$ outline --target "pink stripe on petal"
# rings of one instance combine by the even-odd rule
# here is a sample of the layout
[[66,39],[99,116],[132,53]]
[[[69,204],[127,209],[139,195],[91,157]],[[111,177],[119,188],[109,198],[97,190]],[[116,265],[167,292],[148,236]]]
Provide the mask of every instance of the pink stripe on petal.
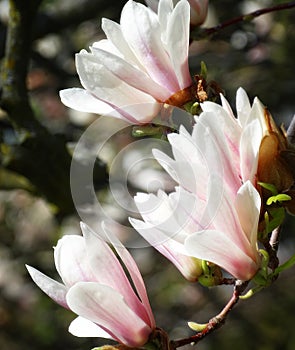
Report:
[[106,285],[118,291],[124,298],[129,307],[135,311],[139,315],[145,315],[145,311],[144,307],[139,300],[130,284],[130,283],[119,261],[107,243],[97,236],[88,226],[81,222],[81,228],[86,242],[87,250],[87,258],[91,270],[96,278],[92,280]]
[[186,240],[185,245],[188,253],[197,258],[215,263],[230,273],[236,278],[242,280],[250,280],[255,274],[259,267],[256,260],[255,261],[236,245],[233,242],[224,232],[210,230],[206,230],[192,235]]
[[171,93],[170,91],[166,90],[160,85],[155,82],[144,72],[133,66],[125,60],[113,54],[100,49],[93,48],[92,52],[101,64],[107,69],[119,78],[131,86],[148,94],[152,96],[156,99],[164,102],[170,97]]
[[167,44],[171,61],[177,78],[179,83],[180,89],[184,89],[192,84],[191,76],[189,71],[188,62],[189,36],[189,17],[190,9],[189,4],[185,1],[180,1],[176,6],[169,19],[167,31]]
[[91,282],[87,283],[83,283],[78,283],[70,289],[67,295],[67,301],[70,309],[79,315],[97,324],[107,330],[110,330],[118,341],[131,347],[137,347],[145,344],[152,329],[139,317],[134,313],[126,303],[122,295],[108,286]]
[[[159,33],[161,33],[160,27],[157,16],[145,6],[141,4],[132,1],[128,1],[124,7],[121,14],[121,25],[122,31],[126,40],[138,59],[143,65],[148,73],[154,81],[161,85],[171,92],[171,95],[177,91],[181,90],[179,85],[168,55],[163,46]],[[130,25],[130,20],[134,21],[131,27]]]
[[139,270],[134,260],[128,251],[118,239],[113,235],[106,222],[103,222],[102,226],[120,258],[127,269],[129,273],[138,295],[143,304],[143,305],[148,316],[148,321],[144,312],[139,316],[149,324],[151,328],[155,328],[155,322],[153,314],[151,309],[144,282],[141,275]]

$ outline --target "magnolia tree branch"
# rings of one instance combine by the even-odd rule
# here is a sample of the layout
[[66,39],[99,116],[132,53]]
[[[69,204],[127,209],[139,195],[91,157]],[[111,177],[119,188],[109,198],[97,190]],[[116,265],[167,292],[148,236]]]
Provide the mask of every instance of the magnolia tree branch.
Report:
[[216,26],[210,28],[200,29],[193,30],[191,34],[191,40],[199,40],[210,36],[217,33],[225,28],[241,22],[248,22],[262,15],[273,12],[290,9],[295,7],[295,1],[279,4],[271,7],[260,9],[247,14],[232,18],[219,24]]
[[174,350],[185,345],[190,344],[197,344],[201,340],[214,331],[222,326],[225,322],[227,316],[232,309],[238,302],[240,297],[246,288],[249,282],[245,282],[237,280],[235,284],[234,290],[232,296],[226,305],[219,314],[214,317],[210,320],[202,331],[190,337],[170,342],[170,350]]
[[[70,188],[70,175],[71,157],[67,150],[65,140],[50,134],[46,128],[41,125],[35,117],[29,101],[26,84],[27,71],[30,58],[30,52],[32,37],[32,27],[40,0],[10,0],[10,18],[8,28],[5,56],[1,75],[2,85],[1,107],[6,113],[15,130],[15,141],[9,145],[5,144],[5,154],[0,155],[2,166],[24,176],[30,180],[37,194],[43,195],[47,200],[55,205],[58,213],[62,216],[73,212],[74,208]],[[102,167],[101,177],[104,182],[106,173]]]

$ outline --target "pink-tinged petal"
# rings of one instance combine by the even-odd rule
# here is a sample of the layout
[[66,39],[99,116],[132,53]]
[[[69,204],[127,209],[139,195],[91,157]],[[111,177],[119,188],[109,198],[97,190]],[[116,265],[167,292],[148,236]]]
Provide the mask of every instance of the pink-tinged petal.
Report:
[[208,0],[188,0],[189,4],[190,2],[191,10],[191,14],[190,19],[192,24],[196,26],[198,26],[202,24],[205,20],[207,15],[208,9]]
[[148,320],[143,312],[141,316],[142,319],[145,320],[148,325],[152,328],[156,327],[153,314],[151,309],[144,282],[141,275],[139,270],[134,260],[128,251],[118,239],[113,235],[106,222],[102,222],[102,226],[108,237],[111,243],[115,249],[118,255],[127,269],[137,293],[144,307],[148,317]]
[[170,97],[171,93],[155,82],[146,74],[134,66],[130,64],[125,60],[111,53],[99,49],[93,48],[92,51],[94,55],[97,59],[99,63],[103,64],[105,68],[109,70],[113,74],[120,79],[125,82],[129,85],[148,94],[152,96],[156,99],[164,102]]
[[94,277],[89,268],[89,264],[87,259],[87,255],[85,243],[83,237],[76,235],[65,235],[58,241],[57,245],[54,250],[54,257],[56,268],[58,272],[66,286],[71,286],[77,282],[82,281],[88,281],[93,280]]
[[[162,252],[163,247],[170,244],[170,239],[177,243],[175,243],[174,248],[176,248],[176,253],[181,254],[186,254],[183,244],[181,243],[187,236],[180,238],[182,239],[177,240],[178,236],[175,232],[165,232],[150,224],[150,223],[132,218],[129,218],[130,223],[147,242],[156,249]],[[170,258],[164,254],[169,260]]]
[[230,273],[236,278],[242,280],[249,280],[254,276],[258,269],[258,265],[238,246],[231,240],[226,233],[212,230],[205,230],[207,231],[198,232],[187,238],[185,244],[188,254],[192,255],[199,259],[209,261],[218,265]]
[[106,331],[110,331],[118,341],[131,347],[137,347],[145,344],[152,329],[139,317],[138,317],[126,303],[122,295],[108,286],[90,282],[87,283],[81,282],[72,287],[67,294],[67,301],[71,310],[77,314],[103,327]]
[[[161,33],[157,16],[144,5],[129,0],[124,7],[121,14],[121,27],[125,38],[137,58],[146,69],[148,73],[154,81],[161,85],[171,92],[171,95],[181,89],[179,85],[168,55],[163,46],[159,33]],[[132,26],[130,25],[130,21],[132,21]]]
[[69,332],[75,336],[80,337],[96,337],[109,339],[113,339],[112,336],[100,327],[94,323],[84,318],[79,316],[72,321],[69,327]]
[[200,267],[198,263],[195,259],[188,256],[184,248],[184,245],[175,240],[175,236],[170,237],[164,234],[164,232],[142,221],[131,218],[129,220],[131,224],[144,239],[148,242],[157,250],[175,265],[177,269],[181,272],[184,277],[190,281],[196,281],[198,277],[201,273]]
[[149,95],[132,87],[124,82],[109,71],[99,61],[94,55],[90,54],[85,51],[82,51],[76,55],[76,67],[82,84],[85,89],[89,91],[100,99],[113,105],[120,107],[122,106],[135,104],[139,102],[143,103],[154,103],[155,99]]
[[63,104],[68,107],[82,112],[99,114],[102,115],[110,115],[119,118],[123,117],[110,105],[93,96],[90,92],[80,88],[69,88],[71,89],[60,90],[60,97]]
[[218,175],[215,174],[211,176],[210,186],[210,190],[206,209],[207,213],[204,215],[207,220],[211,217],[212,222],[211,225],[220,231],[226,232],[228,238],[243,251],[250,256],[252,256],[252,248],[249,243],[248,239],[245,234],[242,230],[238,216],[235,208],[234,203],[236,196],[232,197],[230,192],[228,188],[224,186],[222,180]]
[[110,287],[122,294],[126,302],[129,306],[137,315],[146,317],[146,313],[144,307],[139,300],[130,284],[130,283],[119,261],[107,243],[95,234],[88,226],[81,222],[81,226],[87,249],[87,260],[89,263],[90,268],[95,277],[93,280]]
[[41,290],[57,303],[66,308],[68,308],[66,301],[66,295],[67,291],[66,287],[62,284],[50,278],[36,269],[28,265],[26,265],[26,267],[32,279]]
[[253,248],[253,252],[257,251],[257,233],[260,211],[261,204],[261,200],[260,196],[258,192],[249,180],[246,183],[242,185],[237,194],[235,205],[242,228],[245,234],[248,239],[249,243]]
[[189,22],[189,18],[190,8],[188,2],[181,0],[175,7],[169,19],[167,31],[167,46],[172,64],[181,89],[183,89],[191,85],[192,81],[189,70],[188,65],[189,34],[190,27]]
[[151,102],[147,102],[137,103],[129,105],[119,107],[117,110],[123,115],[125,120],[130,123],[136,124],[147,123],[151,122],[154,118],[158,116],[162,107],[162,103],[159,103],[154,100]]
[[241,149],[240,158],[240,163],[241,175],[244,182],[248,180],[255,184],[256,179],[257,170],[258,164],[258,158],[259,150],[261,142],[263,136],[261,127],[258,120],[254,120],[245,127],[242,133],[240,143],[240,151]]
[[221,106],[215,108],[215,111],[202,113],[199,119],[199,123],[203,125],[206,131],[207,136],[204,140],[204,144],[200,145],[203,149],[204,159],[206,159],[207,166],[210,172],[223,173],[224,180],[235,193],[241,184],[241,176],[239,172],[239,143],[240,129],[234,119],[225,112]]

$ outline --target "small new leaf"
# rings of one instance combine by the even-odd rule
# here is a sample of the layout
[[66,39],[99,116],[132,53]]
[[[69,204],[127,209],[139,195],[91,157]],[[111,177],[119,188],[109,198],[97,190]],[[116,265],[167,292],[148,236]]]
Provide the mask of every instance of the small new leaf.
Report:
[[272,196],[267,199],[266,203],[267,205],[271,205],[271,204],[279,202],[280,203],[286,201],[288,201],[292,199],[289,195],[285,194],[279,194]]
[[200,332],[204,330],[208,325],[207,323],[205,324],[201,324],[193,322],[188,322],[188,324],[189,328],[193,330],[193,331]]
[[278,193],[278,192],[275,186],[271,184],[262,182],[258,182],[259,185],[264,188],[268,190],[273,194],[271,195],[277,195]]

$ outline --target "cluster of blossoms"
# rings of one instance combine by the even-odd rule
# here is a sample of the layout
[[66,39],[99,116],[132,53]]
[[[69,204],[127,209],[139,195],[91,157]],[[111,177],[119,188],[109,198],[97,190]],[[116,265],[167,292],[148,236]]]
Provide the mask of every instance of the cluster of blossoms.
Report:
[[[237,118],[226,99],[221,94],[221,105],[207,100],[201,104],[202,113],[195,117],[191,134],[182,125],[177,133],[173,132],[167,136],[173,152],[173,159],[157,149],[153,151],[154,156],[161,165],[179,185],[169,195],[160,189],[157,194],[138,193],[134,199],[143,220],[131,218],[130,223],[145,239],[172,262],[189,281],[203,282],[207,279],[207,285],[222,284],[222,269],[238,280],[250,281],[261,268],[262,260],[258,244],[269,233],[268,226],[275,212],[267,210],[267,200],[271,195],[270,188],[291,198],[287,193],[294,182],[294,175],[288,168],[282,155],[288,148],[288,144],[282,132],[276,128],[268,112],[257,98],[251,104],[245,91],[240,88],[237,92],[236,102]],[[99,114],[105,114],[139,125],[152,122],[164,105],[182,107],[188,102],[195,102],[194,83],[189,71],[188,56],[190,21],[192,25],[200,25],[206,17],[209,2],[205,0],[179,0],[174,6],[172,0],[146,1],[153,9],[129,0],[122,10],[120,24],[103,18],[102,26],[107,38],[93,44],[88,52],[83,50],[76,55],[76,66],[83,88],[74,88],[61,91],[60,95],[64,104],[77,110]],[[56,268],[64,283],[56,282],[28,265],[28,270],[35,283],[56,302],[80,316],[70,325],[70,332],[79,336],[109,337],[131,347],[139,347],[145,344],[156,327],[144,284],[136,264],[128,252],[104,225],[99,236],[85,225],[81,225],[83,236],[65,236],[59,240],[54,252]],[[107,238],[114,247],[114,253],[103,238]],[[271,164],[272,171],[266,170]]]

